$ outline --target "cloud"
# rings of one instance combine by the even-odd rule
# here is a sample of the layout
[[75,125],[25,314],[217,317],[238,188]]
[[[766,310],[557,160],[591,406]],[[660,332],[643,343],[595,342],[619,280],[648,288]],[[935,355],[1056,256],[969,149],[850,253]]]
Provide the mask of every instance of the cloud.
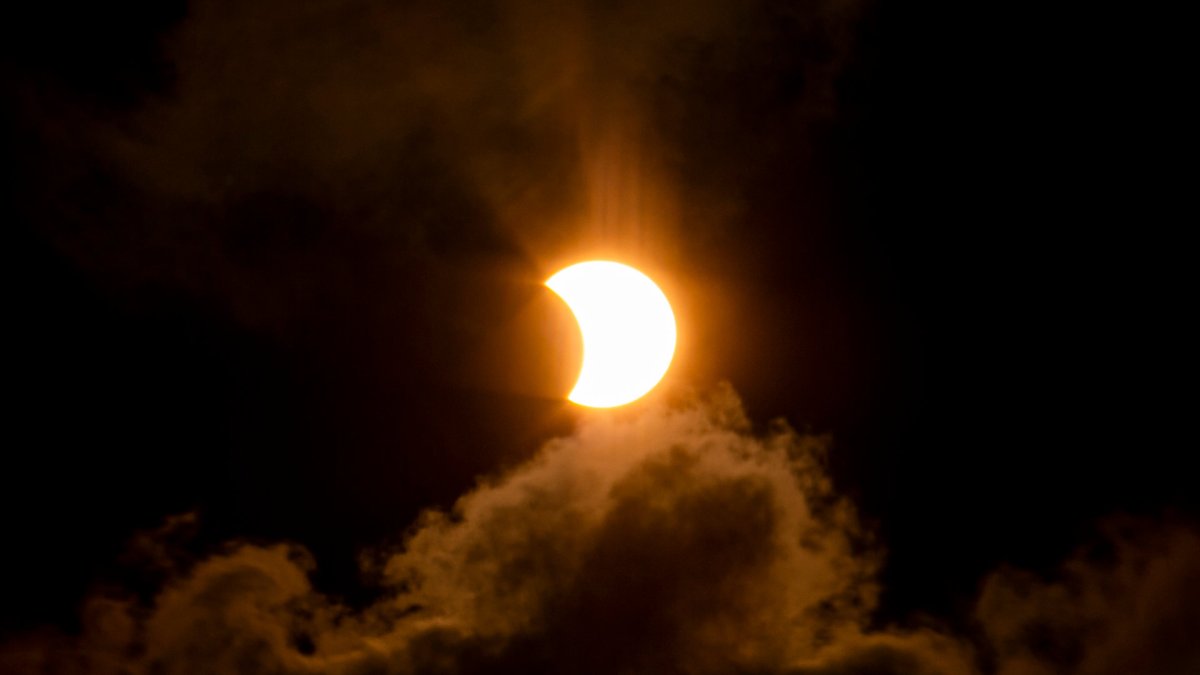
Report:
[[1200,537],[1190,528],[1119,518],[1107,524],[1105,541],[1088,555],[1082,554],[1065,563],[1055,579],[1047,580],[1021,570],[1003,570],[992,575],[985,583],[976,612],[994,652],[998,675],[1064,674],[1069,675],[1116,675],[1124,673],[1153,673],[1157,675],[1183,675],[1200,672],[1200,648],[1193,633],[1200,622]]
[[462,635],[503,638],[537,636],[539,644],[565,647],[542,654],[553,670],[661,672],[671,664],[685,672],[725,671],[732,667],[773,667],[818,648],[829,635],[856,629],[873,599],[871,558],[852,555],[855,527],[845,504],[831,500],[812,454],[816,447],[787,432],[763,440],[746,436],[735,401],[725,400],[680,412],[585,428],[577,437],[552,443],[535,462],[497,486],[484,488],[460,501],[454,517],[432,516],[411,540],[406,552],[388,562],[391,582],[415,589],[401,599],[427,609],[427,617]]
[[[81,104],[78,91],[44,93],[45,84],[27,86],[24,121],[36,149],[21,168],[34,187],[23,199],[41,232],[85,270],[118,288],[160,283],[210,301],[256,329],[293,330],[362,300],[361,288],[378,289],[391,303],[372,319],[385,322],[396,306],[432,325],[455,296],[463,260],[486,261],[539,282],[561,256],[578,257],[580,250],[677,263],[701,230],[728,232],[740,226],[730,215],[770,151],[808,131],[811,116],[829,111],[857,2],[821,1],[794,8],[776,2],[707,2],[567,3],[481,2],[449,11],[442,3],[308,2],[241,3],[205,0],[189,4],[187,17],[155,39],[171,84],[116,111]],[[476,298],[497,282],[490,278],[465,295]],[[470,305],[451,308],[457,317],[479,312]],[[684,233],[679,203],[690,204]],[[426,302],[441,309],[425,317]]]
[[362,570],[379,584],[377,602],[353,609],[313,589],[309,579],[316,562],[300,546],[235,543],[199,562],[173,561],[174,540],[194,522],[182,517],[133,541],[134,559],[168,579],[152,598],[105,591],[86,600],[79,636],[44,631],[15,639],[0,649],[0,670],[12,673],[186,674],[191,673],[471,674],[478,673],[855,675],[1118,674],[1186,675],[1196,672],[1200,653],[1190,632],[1200,618],[1200,538],[1190,528],[1129,519],[1109,521],[1102,541],[1064,564],[1051,580],[1018,569],[1001,569],[987,578],[975,608],[976,635],[955,634],[935,624],[874,626],[881,549],[863,529],[849,503],[833,491],[822,464],[827,443],[777,423],[761,434],[754,431],[733,391],[725,386],[704,397],[593,416],[575,434],[548,442],[532,460],[462,496],[450,511],[427,511],[412,527],[402,547],[365,552]]
[[382,599],[364,610],[352,610],[313,590],[308,579],[314,562],[298,547],[239,544],[176,575],[149,604],[109,594],[88,601],[81,636],[29,636],[4,648],[5,672],[187,673],[212,672],[325,673],[832,673],[851,672],[958,673],[969,667],[969,650],[934,631],[867,630],[878,590],[874,577],[879,559],[847,502],[833,494],[822,467],[823,441],[777,425],[764,435],[753,433],[734,394],[728,388],[672,406],[596,417],[570,437],[550,441],[532,461],[462,497],[450,512],[426,512],[399,551],[376,551],[364,559],[365,568],[378,575]]

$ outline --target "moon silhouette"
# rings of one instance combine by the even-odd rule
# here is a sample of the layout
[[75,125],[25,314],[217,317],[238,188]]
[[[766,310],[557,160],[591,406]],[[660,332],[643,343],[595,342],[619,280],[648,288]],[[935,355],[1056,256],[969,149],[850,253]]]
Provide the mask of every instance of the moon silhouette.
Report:
[[564,268],[544,283],[566,303],[578,323],[582,337],[583,357],[579,376],[567,400],[586,407],[606,408],[624,405],[642,397],[657,385],[665,374],[673,357],[677,338],[675,316],[665,295],[649,277],[632,267],[611,261],[587,261]]

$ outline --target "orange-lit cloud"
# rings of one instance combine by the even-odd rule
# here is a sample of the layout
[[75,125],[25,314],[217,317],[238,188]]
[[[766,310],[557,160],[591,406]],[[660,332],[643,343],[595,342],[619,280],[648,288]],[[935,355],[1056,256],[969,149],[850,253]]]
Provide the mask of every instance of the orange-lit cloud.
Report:
[[383,576],[384,599],[363,611],[353,611],[314,591],[307,578],[314,562],[297,547],[242,545],[203,561],[169,581],[149,606],[109,596],[92,598],[85,611],[83,636],[17,642],[4,652],[6,672],[248,672],[415,673],[515,672],[628,673],[827,672],[859,662],[912,664],[908,672],[954,673],[968,652],[932,632],[867,631],[878,588],[873,578],[878,559],[866,546],[851,507],[832,492],[821,466],[822,442],[780,426],[766,436],[753,435],[733,393],[725,388],[706,400],[593,420],[573,436],[551,441],[534,460],[462,497],[450,513],[428,512],[400,550],[371,557]]
[[[364,555],[364,568],[379,579],[380,600],[356,610],[314,590],[309,578],[316,562],[299,546],[236,544],[189,567],[178,568],[149,603],[124,594],[97,593],[84,606],[82,635],[37,634],[16,639],[0,650],[0,665],[5,673],[446,673],[704,674],[713,673],[960,675],[974,673],[1103,675],[1121,673],[1191,674],[1200,655],[1190,636],[1200,605],[1200,540],[1186,528],[1124,528],[1111,537],[1107,556],[1071,560],[1054,582],[1009,569],[990,576],[975,611],[982,637],[968,638],[931,625],[873,626],[880,551],[869,543],[850,505],[833,491],[823,468],[824,442],[777,424],[766,434],[754,434],[733,391],[725,387],[702,399],[595,418],[570,436],[549,442],[533,460],[461,497],[450,512],[429,511],[415,524],[402,548]],[[172,569],[154,539],[169,539],[184,520],[136,543],[157,570]]]

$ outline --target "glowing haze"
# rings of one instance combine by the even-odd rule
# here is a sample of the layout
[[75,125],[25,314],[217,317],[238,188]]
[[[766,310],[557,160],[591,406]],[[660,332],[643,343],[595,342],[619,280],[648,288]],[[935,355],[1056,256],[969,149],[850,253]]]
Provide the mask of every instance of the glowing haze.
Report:
[[675,318],[667,298],[654,282],[641,272],[623,264],[607,261],[591,261],[573,265],[560,271],[545,282],[570,308],[580,327],[584,351],[580,375],[568,399],[580,405],[602,408],[624,405],[643,396],[656,386],[665,374],[673,357],[676,341]]

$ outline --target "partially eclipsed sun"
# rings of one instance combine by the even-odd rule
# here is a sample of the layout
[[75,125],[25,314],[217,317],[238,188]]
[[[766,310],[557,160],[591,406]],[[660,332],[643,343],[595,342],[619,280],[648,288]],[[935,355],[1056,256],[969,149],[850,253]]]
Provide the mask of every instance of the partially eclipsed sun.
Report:
[[573,265],[560,271],[544,283],[569,306],[580,328],[583,345],[582,367],[577,382],[567,398],[578,405],[601,408],[620,406],[638,399],[655,387],[667,371],[674,353],[676,341],[675,317],[666,296],[650,278],[629,266],[609,261],[590,261]]

